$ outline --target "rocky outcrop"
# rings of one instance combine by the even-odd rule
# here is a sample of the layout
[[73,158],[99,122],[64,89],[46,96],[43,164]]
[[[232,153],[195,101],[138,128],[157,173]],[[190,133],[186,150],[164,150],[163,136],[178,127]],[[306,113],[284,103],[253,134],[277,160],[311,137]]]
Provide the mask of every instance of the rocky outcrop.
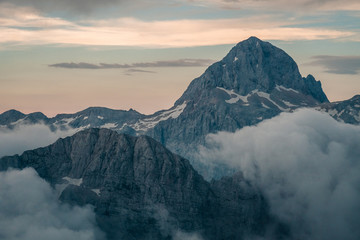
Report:
[[341,122],[358,125],[360,124],[360,95],[355,95],[355,96],[348,100],[329,103],[324,103],[314,108],[317,110],[327,113],[335,119]]
[[191,148],[205,143],[205,138],[208,134],[220,131],[228,131],[232,132],[245,126],[254,125],[266,119],[272,118],[282,112],[292,110],[301,107],[313,107],[328,100],[321,87],[321,83],[317,81],[310,75],[304,79],[300,74],[296,63],[290,56],[280,49],[255,37],[251,37],[235,46],[222,60],[212,65],[198,78],[194,79],[181,97],[176,101],[175,107],[186,103],[186,107],[178,117],[159,122],[154,128],[150,129],[146,133],[167,146],[171,150],[190,159],[196,168],[206,174],[204,168],[193,158]]
[[262,41],[254,36],[237,44],[222,60],[213,64],[198,78],[193,80],[182,96],[175,104],[176,105],[186,101],[201,99],[205,93],[214,88],[219,87],[232,90],[238,94],[244,96],[250,93],[254,90],[269,93],[277,87],[275,86],[281,86],[299,91],[306,96],[313,97],[313,103],[320,102],[328,102],[327,98],[321,88],[321,84],[310,75],[306,78],[302,78],[297,65],[293,59],[282,50],[267,42]]
[[264,235],[265,226],[271,222],[265,202],[257,188],[246,183],[243,179],[235,177],[209,183],[202,178],[192,167],[188,161],[177,155],[173,154],[159,143],[147,136],[135,137],[117,133],[107,129],[88,129],[66,138],[60,139],[50,146],[24,152],[21,156],[17,155],[0,159],[0,170],[4,171],[10,167],[17,168],[33,167],[40,175],[59,191],[61,200],[74,205],[94,204],[99,226],[107,235],[107,239],[172,239],[172,235],[178,231],[199,233],[205,239],[240,239],[246,235]]

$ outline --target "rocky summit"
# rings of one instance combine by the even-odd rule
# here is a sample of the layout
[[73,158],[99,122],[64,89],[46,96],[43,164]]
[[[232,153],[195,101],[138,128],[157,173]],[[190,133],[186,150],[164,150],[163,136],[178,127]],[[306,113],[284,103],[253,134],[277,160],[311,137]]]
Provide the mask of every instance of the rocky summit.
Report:
[[290,111],[299,107],[313,107],[328,100],[321,87],[321,83],[317,81],[310,75],[305,78],[300,75],[297,65],[293,59],[282,50],[255,37],[250,38],[239,43],[220,61],[213,64],[198,78],[194,79],[181,97],[176,101],[174,109],[187,105],[177,118],[170,118],[160,122],[152,128],[148,130],[147,134],[153,137],[174,151],[180,154],[187,154],[190,146],[194,146],[198,144],[203,144],[207,134],[222,131],[234,131],[245,126],[253,125],[261,121],[272,117],[284,111]]
[[269,215],[266,202],[257,188],[244,180],[240,174],[210,183],[204,180],[192,167],[188,161],[177,155],[173,154],[159,143],[147,136],[135,137],[117,133],[107,129],[88,129],[66,138],[60,139],[50,146],[24,152],[21,156],[17,155],[0,159],[0,172],[11,168],[21,168],[32,167],[59,192],[60,199],[64,202],[76,205],[90,204],[94,206],[99,227],[106,233],[107,239],[172,239],[178,232],[195,233],[205,239],[241,239],[246,236],[265,236],[267,227],[274,222]]

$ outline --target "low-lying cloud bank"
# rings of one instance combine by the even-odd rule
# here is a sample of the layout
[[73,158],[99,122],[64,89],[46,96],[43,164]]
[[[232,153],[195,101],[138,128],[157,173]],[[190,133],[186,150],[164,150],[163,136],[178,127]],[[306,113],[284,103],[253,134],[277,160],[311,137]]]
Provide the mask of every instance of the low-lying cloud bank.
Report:
[[41,124],[35,124],[33,125],[21,125],[12,130],[6,129],[0,129],[0,157],[17,154],[21,154],[23,151],[45,146],[46,146],[56,141],[58,138],[72,135],[77,131],[74,129],[63,131],[58,130],[54,132],[51,131],[48,126]]
[[257,185],[261,188],[269,202],[272,213],[288,224],[295,239],[360,239],[360,127],[337,122],[326,114],[307,109],[302,109],[292,113],[284,113],[279,116],[261,123],[257,126],[247,127],[234,133],[228,133],[222,132],[208,137],[208,148],[201,148],[201,156],[212,164],[225,164],[229,167],[243,171],[245,178]]
[[80,207],[72,207],[59,203],[56,194],[49,184],[39,177],[35,170],[31,168],[21,170],[12,170],[5,172],[0,172],[0,239],[13,240],[40,240],[44,239],[61,240],[65,239],[74,240],[90,240],[103,238],[103,233],[98,229],[95,219],[95,214],[90,206]]

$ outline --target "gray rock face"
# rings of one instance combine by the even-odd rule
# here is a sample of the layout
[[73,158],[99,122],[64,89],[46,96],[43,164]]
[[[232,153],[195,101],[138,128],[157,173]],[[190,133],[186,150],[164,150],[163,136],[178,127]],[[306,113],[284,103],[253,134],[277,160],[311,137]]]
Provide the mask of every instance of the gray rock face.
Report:
[[4,171],[10,167],[17,168],[33,167],[40,175],[58,189],[63,189],[60,196],[61,201],[79,205],[90,204],[94,205],[99,226],[107,235],[107,239],[172,239],[172,234],[177,231],[194,232],[200,233],[205,239],[241,239],[245,235],[264,235],[265,227],[271,220],[268,213],[266,203],[257,189],[238,177],[230,178],[209,184],[193,169],[188,161],[177,155],[173,154],[156,141],[146,136],[136,137],[120,134],[107,129],[89,129],[80,132],[71,137],[60,139],[50,146],[25,152],[20,156],[5,157],[0,160],[0,170]]
[[307,96],[310,96],[318,102],[328,102],[327,98],[321,88],[321,84],[310,75],[306,78],[302,78],[300,74],[296,63],[290,56],[280,49],[267,42],[264,42],[254,36],[248,39],[239,43],[220,61],[214,64],[207,69],[203,75],[193,81],[180,99],[174,105],[187,101],[200,99],[207,91],[217,87],[221,87],[227,89],[232,90],[241,95],[246,95],[255,90],[268,93],[275,89],[277,85],[296,90]]
[[[146,133],[167,146],[171,150],[193,160],[191,153],[196,150],[188,150],[200,144],[205,144],[206,135],[220,131],[228,131],[232,132],[245,126],[254,125],[265,119],[269,119],[284,111],[290,111],[299,107],[313,107],[323,102],[328,102],[327,98],[321,88],[321,84],[310,75],[302,79],[296,64],[292,58],[283,51],[267,42],[252,37],[235,46],[222,60],[210,66],[205,73],[191,82],[188,88],[175,104],[174,109],[186,103],[186,107],[178,117],[159,122],[154,128],[149,129]],[[194,167],[203,174],[207,171],[194,160]]]
[[327,113],[335,119],[342,122],[359,125],[360,123],[360,95],[357,95],[348,100],[330,103],[324,103],[314,108],[317,110]]
[[11,123],[14,123],[21,119],[25,118],[26,116],[26,115],[16,110],[12,110],[14,109],[7,111],[1,114],[0,115],[0,125],[6,126],[10,126],[8,127],[11,128]]

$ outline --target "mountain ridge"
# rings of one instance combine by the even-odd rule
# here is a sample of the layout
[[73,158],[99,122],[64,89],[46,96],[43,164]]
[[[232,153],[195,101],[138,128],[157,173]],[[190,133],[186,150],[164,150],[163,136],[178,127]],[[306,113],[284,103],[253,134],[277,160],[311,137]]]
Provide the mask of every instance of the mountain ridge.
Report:
[[[0,158],[0,171],[4,171],[10,168],[22,169],[26,167],[33,167],[40,175],[60,192],[60,199],[64,202],[73,205],[81,205],[90,204],[94,206],[99,226],[107,235],[107,239],[172,239],[172,230],[163,232],[162,221],[156,217],[157,211],[167,211],[169,216],[165,221],[175,231],[198,232],[206,239],[238,239],[250,234],[259,235],[265,234],[265,225],[272,223],[265,200],[257,188],[246,183],[243,179],[238,177],[233,181],[218,182],[214,181],[210,184],[206,181],[193,169],[188,160],[170,152],[158,142],[147,136],[135,137],[106,129],[97,129],[91,128],[79,132],[72,136],[61,139],[46,147],[26,151],[21,155],[17,155]],[[231,192],[236,187],[238,196],[245,196],[229,203],[222,194],[227,191]]]
[[[221,131],[233,132],[246,126],[251,126],[284,112],[290,112],[298,108],[307,107],[332,113],[335,105],[328,102],[327,98],[321,87],[321,83],[312,76],[302,77],[296,63],[287,53],[268,42],[264,42],[254,36],[235,45],[223,59],[209,66],[203,74],[192,81],[184,92],[170,109],[158,111],[150,115],[144,115],[132,109],[128,111],[96,107],[91,107],[73,114],[59,114],[51,119],[41,115],[23,115],[19,112],[15,112],[12,121],[9,116],[10,112],[0,114],[0,129],[12,129],[21,124],[46,123],[52,131],[74,128],[78,131],[88,128],[106,128],[135,136],[147,135],[155,139],[174,152],[189,159],[194,166],[198,170],[205,176],[205,170],[192,154],[196,151],[198,146],[206,143],[206,136]],[[354,111],[350,111],[348,118],[349,123],[360,124],[359,112],[355,106]]]

